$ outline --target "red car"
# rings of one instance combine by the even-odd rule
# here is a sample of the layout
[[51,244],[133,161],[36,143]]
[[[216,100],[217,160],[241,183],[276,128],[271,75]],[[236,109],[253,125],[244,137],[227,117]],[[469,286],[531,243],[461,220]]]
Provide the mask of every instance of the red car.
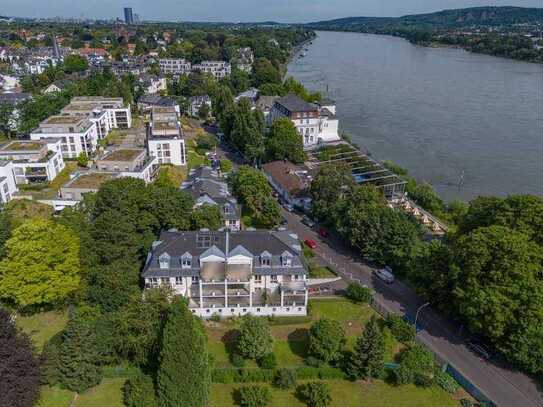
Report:
[[329,232],[324,228],[320,228],[319,227],[318,232],[321,237],[325,237],[325,238],[329,236]]
[[314,249],[317,247],[317,243],[314,240],[310,239],[306,239],[304,242],[309,248]]

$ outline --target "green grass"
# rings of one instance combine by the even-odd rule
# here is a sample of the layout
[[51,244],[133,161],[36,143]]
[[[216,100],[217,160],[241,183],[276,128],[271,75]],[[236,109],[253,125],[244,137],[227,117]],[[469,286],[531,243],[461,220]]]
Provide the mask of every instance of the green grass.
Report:
[[40,313],[30,316],[18,316],[16,320],[17,325],[26,333],[31,337],[32,341],[39,351],[42,349],[44,344],[52,337],[64,328],[68,320],[68,316],[66,311],[61,312],[53,311]]
[[[363,406],[380,407],[450,407],[459,405],[452,397],[437,387],[421,388],[413,385],[393,386],[378,380],[374,380],[370,383],[353,382],[337,380],[325,381],[332,389],[332,407],[359,407]],[[243,385],[237,384],[213,384],[211,394],[210,407],[224,407],[235,406],[233,395],[235,390]],[[272,391],[272,401],[270,407],[304,407],[307,405],[295,396],[295,390],[280,390],[270,387]]]
[[359,321],[365,324],[369,320],[371,316],[376,314],[369,305],[360,305],[352,302],[346,299],[316,299],[311,301],[310,302],[310,313],[314,319],[325,318],[333,319],[339,322],[355,321]]
[[58,387],[42,386],[40,398],[37,404],[37,407],[69,407],[75,393],[68,390],[65,390]]
[[338,276],[328,267],[323,267],[311,262],[310,261],[308,265],[309,271],[309,277],[312,278],[334,278]]
[[[123,396],[122,389],[126,380],[125,378],[105,378],[99,385],[86,391],[78,396],[77,400],[74,404],[75,407],[124,407]],[[42,385],[40,398],[36,407],[69,407],[75,395],[75,393],[68,390],[64,390],[57,386],[51,387]]]
[[161,165],[157,178],[165,177],[169,179],[174,186],[178,187],[187,179],[188,171],[186,167],[182,167],[171,165]]

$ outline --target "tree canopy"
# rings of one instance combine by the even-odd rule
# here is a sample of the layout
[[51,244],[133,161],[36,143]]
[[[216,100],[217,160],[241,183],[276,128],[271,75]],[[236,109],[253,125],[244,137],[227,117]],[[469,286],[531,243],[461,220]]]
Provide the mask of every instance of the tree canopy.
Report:
[[298,164],[303,162],[305,158],[305,154],[303,150],[303,140],[296,130],[291,120],[286,118],[282,118],[273,123],[266,139],[266,151],[269,160],[281,160],[285,159]]

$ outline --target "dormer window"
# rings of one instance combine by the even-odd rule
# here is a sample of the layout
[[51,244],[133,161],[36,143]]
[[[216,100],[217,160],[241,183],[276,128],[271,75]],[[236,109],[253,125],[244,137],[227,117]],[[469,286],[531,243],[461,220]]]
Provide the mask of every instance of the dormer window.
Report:
[[290,267],[292,264],[292,254],[286,251],[281,255],[281,262],[282,266],[286,267]]
[[269,258],[261,258],[261,265],[263,266],[267,266],[267,267],[271,266],[271,259]]
[[162,269],[166,269],[170,267],[170,262],[171,258],[168,253],[163,253],[159,258],[159,267]]
[[229,207],[228,205],[224,205],[224,213],[227,214],[229,213]]
[[181,257],[181,262],[182,268],[190,268],[192,264],[192,257],[190,253],[186,252]]

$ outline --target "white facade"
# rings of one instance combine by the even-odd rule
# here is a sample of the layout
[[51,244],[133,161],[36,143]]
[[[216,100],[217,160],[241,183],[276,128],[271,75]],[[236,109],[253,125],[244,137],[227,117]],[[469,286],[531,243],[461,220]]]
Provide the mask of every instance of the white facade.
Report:
[[0,203],[5,204],[9,202],[13,197],[13,196],[18,190],[16,185],[15,176],[13,169],[13,163],[10,161],[0,161]]
[[231,74],[231,64],[227,62],[223,61],[203,61],[199,64],[193,65],[192,70],[195,71],[199,71],[202,73],[210,74],[218,80],[226,77]]
[[159,164],[171,164],[179,166],[186,166],[186,148],[180,121],[175,107],[153,107],[151,111],[151,120],[148,126],[147,133],[147,145],[149,156],[157,158]]
[[162,139],[158,138],[148,140],[148,149],[150,157],[156,157],[159,164],[171,164],[181,166],[186,165],[186,155],[184,139],[180,138],[174,139]]
[[180,58],[160,58],[159,61],[159,66],[162,73],[169,74],[188,74],[191,72],[192,66],[190,62],[184,59]]

